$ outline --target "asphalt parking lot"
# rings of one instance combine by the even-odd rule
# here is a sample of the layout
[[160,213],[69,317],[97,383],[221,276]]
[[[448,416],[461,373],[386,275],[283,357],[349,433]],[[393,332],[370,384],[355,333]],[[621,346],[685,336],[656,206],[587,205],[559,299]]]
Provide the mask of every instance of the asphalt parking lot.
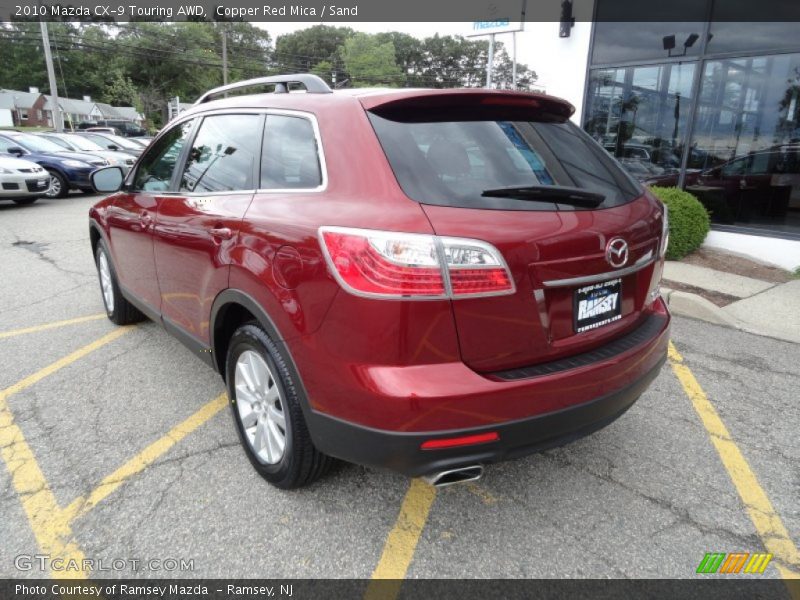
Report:
[[88,240],[87,211],[96,198],[78,194],[63,200],[41,200],[32,206],[0,205],[0,451],[0,577],[43,577],[40,568],[19,569],[19,556],[41,553],[71,558],[193,561],[192,568],[152,568],[86,572],[93,577],[245,577],[352,578],[387,577],[432,578],[694,577],[706,552],[774,554],[763,575],[730,575],[773,578],[800,574],[800,475],[799,346],[686,319],[674,318],[672,357],[651,388],[627,414],[606,429],[569,446],[489,468],[481,482],[437,490],[398,475],[342,464],[314,486],[293,493],[275,490],[257,476],[241,450],[225,402],[221,379],[153,322],[120,330],[105,319]]

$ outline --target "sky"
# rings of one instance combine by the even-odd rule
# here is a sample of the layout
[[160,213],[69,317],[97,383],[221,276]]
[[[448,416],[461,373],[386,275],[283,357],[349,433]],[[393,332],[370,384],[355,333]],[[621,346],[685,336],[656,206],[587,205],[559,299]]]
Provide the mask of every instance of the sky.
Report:
[[[421,39],[432,36],[437,32],[443,35],[462,35],[470,29],[471,23],[456,22],[452,23],[424,22],[338,22],[324,21],[325,25],[341,27],[349,27],[357,31],[368,33],[377,33],[391,31],[399,31]],[[269,31],[273,38],[282,35],[319,24],[314,22],[286,22],[276,21],[274,22],[254,22],[255,26]]]

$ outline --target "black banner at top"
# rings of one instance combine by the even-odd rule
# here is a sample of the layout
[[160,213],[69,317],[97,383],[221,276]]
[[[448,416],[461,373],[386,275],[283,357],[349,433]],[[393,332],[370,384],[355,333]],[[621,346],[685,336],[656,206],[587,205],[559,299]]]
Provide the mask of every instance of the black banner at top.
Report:
[[628,0],[462,0],[432,2],[428,0],[55,0],[3,0],[0,4],[0,20],[42,19],[48,21],[216,21],[236,20],[256,22],[313,22],[335,24],[339,22],[450,22],[479,23],[558,22],[563,20],[622,22],[697,22],[701,21],[752,22],[800,22],[800,0],[671,0],[667,2]]

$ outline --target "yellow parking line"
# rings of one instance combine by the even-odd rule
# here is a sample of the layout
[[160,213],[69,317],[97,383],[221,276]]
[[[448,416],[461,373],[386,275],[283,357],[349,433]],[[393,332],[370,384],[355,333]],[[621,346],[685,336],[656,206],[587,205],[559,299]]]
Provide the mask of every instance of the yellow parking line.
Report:
[[73,501],[64,511],[65,518],[68,523],[84,515],[123,484],[126,480],[145,469],[176,444],[219,412],[227,403],[227,393],[223,393],[207,403],[192,415],[174,427],[164,436],[151,444],[138,454],[105,478],[101,482],[87,497],[80,497]]
[[51,490],[22,431],[16,423],[6,401],[10,396],[23,390],[128,332],[131,328],[120,328],[81,348],[0,392],[0,455],[4,461],[40,549],[52,559],[63,559],[68,570],[58,573],[61,578],[87,578],[82,568],[83,554],[73,539],[72,531]]
[[784,579],[800,579],[800,555],[788,532],[746,460],[734,441],[718,414],[674,345],[670,341],[669,356],[672,368],[687,395],[690,399],[744,504],[766,550],[774,555],[775,565]]
[[[372,575],[372,579],[365,595],[365,600],[388,600],[396,598],[410,564],[436,494],[436,489],[419,479],[413,479],[402,504],[395,524],[388,536],[379,562]],[[382,582],[378,580],[392,580]]]
[[53,322],[25,328],[0,332],[0,339],[2,339],[62,327],[106,318],[106,313],[97,314],[65,320]]

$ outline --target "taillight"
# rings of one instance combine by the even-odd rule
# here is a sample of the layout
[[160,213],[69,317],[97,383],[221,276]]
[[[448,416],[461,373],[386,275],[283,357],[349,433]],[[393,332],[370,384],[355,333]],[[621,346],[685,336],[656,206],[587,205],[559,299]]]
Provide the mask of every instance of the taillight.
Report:
[[321,227],[319,233],[322,249],[332,273],[343,288],[354,294],[380,298],[428,299],[445,298],[459,298],[511,294],[516,290],[507,266],[498,250],[486,242],[476,240],[394,232],[336,227]]
[[444,237],[440,239],[448,271],[452,293],[453,297],[479,296],[488,294],[495,295],[514,292],[514,288],[510,274],[500,253],[488,243],[477,240]]

